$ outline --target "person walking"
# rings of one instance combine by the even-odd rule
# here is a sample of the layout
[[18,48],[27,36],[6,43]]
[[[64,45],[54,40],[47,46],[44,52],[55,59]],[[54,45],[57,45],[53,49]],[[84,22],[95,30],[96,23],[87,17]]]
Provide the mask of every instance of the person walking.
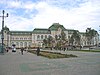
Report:
[[37,56],[39,56],[40,50],[39,46],[38,48],[37,46]]
[[22,46],[21,51],[22,56],[23,54],[24,48]]

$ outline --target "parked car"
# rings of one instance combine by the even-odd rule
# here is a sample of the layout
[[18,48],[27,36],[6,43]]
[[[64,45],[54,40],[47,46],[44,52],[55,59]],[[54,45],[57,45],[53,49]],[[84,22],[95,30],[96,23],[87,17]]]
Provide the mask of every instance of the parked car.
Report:
[[12,52],[16,52],[16,48],[14,48],[13,47]]

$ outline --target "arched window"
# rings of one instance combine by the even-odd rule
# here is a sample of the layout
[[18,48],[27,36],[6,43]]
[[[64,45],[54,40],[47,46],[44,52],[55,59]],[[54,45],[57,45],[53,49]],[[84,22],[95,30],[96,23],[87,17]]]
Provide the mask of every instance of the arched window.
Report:
[[40,35],[39,36],[38,34],[37,39],[40,39]]
[[31,42],[28,42],[28,46],[31,47]]
[[19,42],[16,42],[17,48],[19,46]]
[[41,39],[43,39],[43,35],[41,35]]
[[27,42],[26,43],[25,41],[24,46],[27,47]]
[[23,47],[23,42],[20,42],[20,46]]
[[45,40],[47,37],[47,35],[45,35]]

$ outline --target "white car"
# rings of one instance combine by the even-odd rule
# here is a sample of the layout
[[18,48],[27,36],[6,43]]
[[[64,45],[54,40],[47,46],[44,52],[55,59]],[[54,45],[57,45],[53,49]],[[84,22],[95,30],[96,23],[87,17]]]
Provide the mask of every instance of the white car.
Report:
[[12,48],[12,52],[16,52],[16,48]]

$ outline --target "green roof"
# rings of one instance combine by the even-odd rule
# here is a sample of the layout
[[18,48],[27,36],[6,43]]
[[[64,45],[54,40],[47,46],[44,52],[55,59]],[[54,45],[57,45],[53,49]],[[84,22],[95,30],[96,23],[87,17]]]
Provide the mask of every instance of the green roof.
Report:
[[74,29],[65,29],[68,31],[74,31]]
[[32,33],[32,31],[9,31],[12,33]]
[[80,32],[78,30],[70,29],[66,29],[68,32],[68,34],[73,34],[74,31]]
[[33,31],[34,34],[50,34],[50,31],[47,29],[45,29],[35,28]]
[[79,32],[81,36],[82,35],[85,36],[85,32]]
[[80,32],[80,34],[85,34],[85,32]]
[[63,25],[61,25],[58,23],[53,23],[53,25],[48,28],[51,30],[58,30],[58,28],[61,28],[62,30],[66,30]]
[[17,35],[31,35],[32,33],[32,31],[10,31],[10,34]]

